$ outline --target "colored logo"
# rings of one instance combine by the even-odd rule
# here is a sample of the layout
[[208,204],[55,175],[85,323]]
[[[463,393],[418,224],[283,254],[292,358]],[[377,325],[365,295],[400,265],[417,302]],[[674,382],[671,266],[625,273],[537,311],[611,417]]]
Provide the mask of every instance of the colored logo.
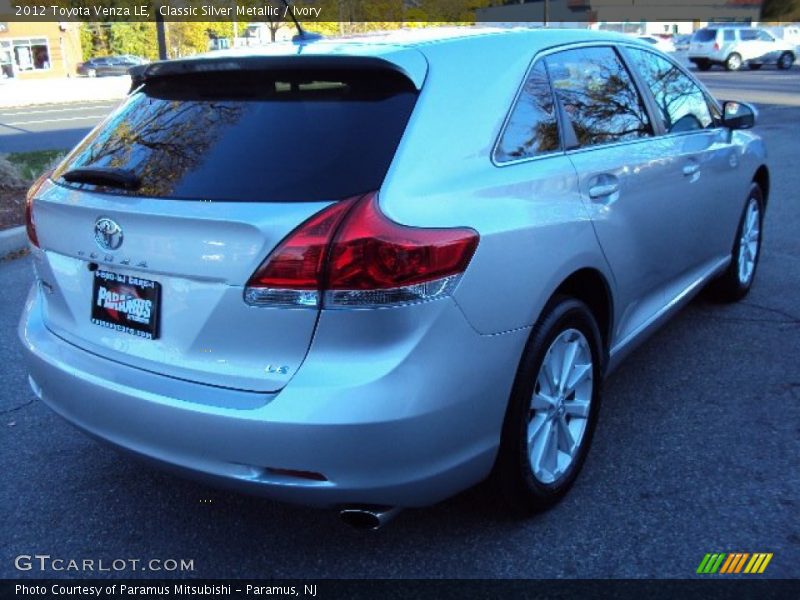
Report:
[[759,574],[764,572],[767,566],[773,557],[773,553],[707,553],[702,560],[696,571],[699,574]]

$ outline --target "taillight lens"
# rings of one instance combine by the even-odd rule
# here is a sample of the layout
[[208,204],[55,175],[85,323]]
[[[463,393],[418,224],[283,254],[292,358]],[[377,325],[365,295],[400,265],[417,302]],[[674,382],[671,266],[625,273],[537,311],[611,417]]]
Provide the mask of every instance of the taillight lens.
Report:
[[314,215],[299,226],[280,243],[253,275],[247,284],[245,298],[248,303],[260,305],[318,306],[324,268],[330,241],[342,219],[358,198],[353,198],[336,203]]
[[720,50],[720,46],[719,43],[715,43],[714,46],[714,51],[718,51]]
[[425,301],[449,295],[471,259],[479,240],[478,234],[470,228],[418,228],[401,225],[390,220],[380,212],[376,193],[340,202],[314,215],[283,240],[251,278],[247,285],[245,299],[249,304],[317,307],[322,303],[328,308],[385,306]]
[[33,207],[36,195],[52,173],[52,171],[47,171],[40,176],[33,184],[28,191],[26,195],[25,212],[25,221],[27,234],[30,241],[36,247],[40,246],[35,226],[35,222],[33,212]]

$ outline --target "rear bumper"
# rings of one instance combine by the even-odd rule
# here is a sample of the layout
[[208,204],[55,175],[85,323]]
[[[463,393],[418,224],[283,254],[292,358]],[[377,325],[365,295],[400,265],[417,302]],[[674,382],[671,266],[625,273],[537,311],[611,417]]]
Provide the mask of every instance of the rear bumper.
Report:
[[[212,483],[289,502],[325,506],[361,503],[417,507],[436,502],[478,482],[489,473],[497,450],[505,407],[519,356],[527,335],[525,330],[498,336],[479,336],[469,326],[452,300],[405,308],[408,330],[394,343],[389,332],[375,331],[365,344],[375,346],[355,356],[346,352],[348,319],[358,318],[366,327],[377,326],[383,311],[343,311],[326,321],[324,314],[307,360],[286,388],[275,394],[259,394],[206,386],[132,368],[81,350],[50,332],[43,322],[38,290],[31,291],[19,328],[34,392],[53,410],[84,431],[124,449]],[[270,472],[271,468],[321,473],[327,480],[319,481]],[[429,323],[415,332],[416,322]]]
[[726,57],[724,57],[721,55],[714,55],[710,54],[704,55],[691,55],[687,56],[689,61],[695,63],[707,63],[720,64],[724,62]]

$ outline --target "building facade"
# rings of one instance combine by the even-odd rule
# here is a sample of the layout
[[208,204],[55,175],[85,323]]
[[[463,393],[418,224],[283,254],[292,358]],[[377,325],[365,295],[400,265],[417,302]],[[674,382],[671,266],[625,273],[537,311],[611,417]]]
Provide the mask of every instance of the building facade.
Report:
[[0,22],[0,78],[15,78],[26,79],[74,76],[76,67],[82,61],[82,54],[79,23],[35,22]]
[[666,34],[689,33],[688,29],[697,27],[700,23],[716,21],[727,22],[752,23],[760,19],[762,0],[503,0],[500,4],[476,10],[477,21],[508,24],[525,22],[532,26],[569,27],[588,27],[604,29],[616,29],[631,33]]

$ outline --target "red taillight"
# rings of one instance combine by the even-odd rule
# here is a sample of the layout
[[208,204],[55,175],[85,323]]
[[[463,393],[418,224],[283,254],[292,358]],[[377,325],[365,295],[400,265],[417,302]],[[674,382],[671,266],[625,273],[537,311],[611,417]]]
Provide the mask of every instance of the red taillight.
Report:
[[714,46],[714,51],[718,51],[720,50],[720,46],[719,43],[715,43]]
[[324,302],[328,307],[359,306],[382,306],[427,300],[449,294],[457,282],[458,277],[466,268],[477,246],[479,238],[474,230],[466,228],[418,228],[401,225],[390,220],[380,212],[376,193],[357,198],[346,200],[331,206],[310,218],[287,237],[270,255],[248,282],[245,297],[250,304],[306,306],[318,306],[324,295]]
[[26,194],[25,215],[25,221],[27,234],[30,241],[34,246],[39,247],[39,243],[33,214],[33,206],[36,194],[52,173],[52,171],[47,171],[40,176],[33,184]]
[[303,290],[319,290],[321,277],[330,241],[343,217],[357,199],[353,198],[336,203],[314,215],[303,223],[284,239],[250,279],[247,286],[267,288]]
[[377,196],[373,194],[358,203],[348,215],[332,246],[329,264],[329,276],[326,288],[330,290],[363,290],[386,289],[416,284],[457,274],[465,270],[479,241],[476,232],[470,229],[427,229],[404,226],[391,221],[380,212]]

